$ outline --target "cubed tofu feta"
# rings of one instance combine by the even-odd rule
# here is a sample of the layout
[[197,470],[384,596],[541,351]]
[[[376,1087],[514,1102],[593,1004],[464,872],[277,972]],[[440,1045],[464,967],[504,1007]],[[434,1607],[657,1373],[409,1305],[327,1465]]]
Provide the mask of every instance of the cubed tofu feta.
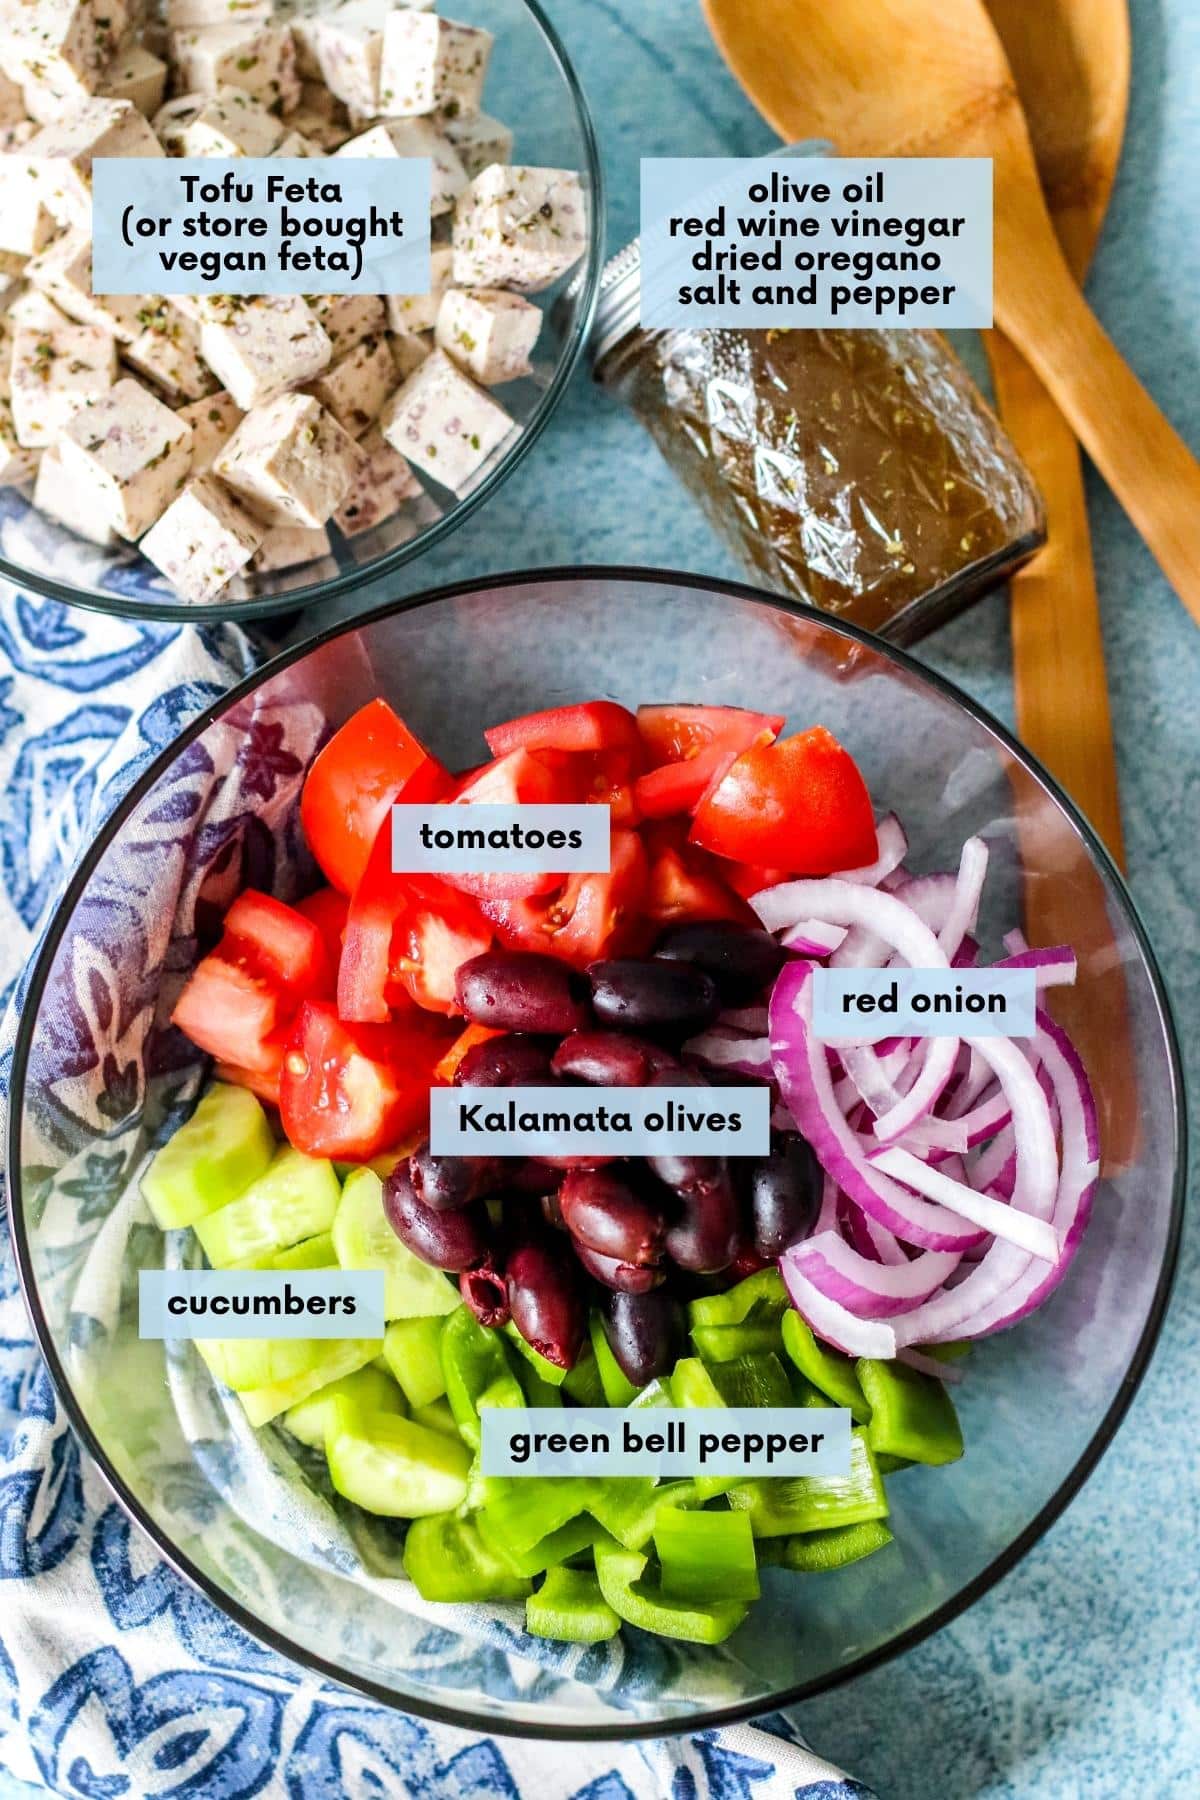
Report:
[[587,212],[579,177],[570,171],[519,166],[487,168],[475,178],[457,202],[453,232],[455,284],[467,287],[508,287],[529,293],[544,289],[573,267],[587,249]]
[[182,157],[263,157],[272,154],[287,132],[282,122],[242,90],[228,86],[214,96],[187,95],[170,102],[156,114],[152,124],[167,154]]
[[162,107],[168,70],[166,63],[139,43],[121,48],[103,73],[98,90],[103,97],[129,100],[147,120]]
[[117,377],[117,347],[111,334],[91,326],[70,324],[41,330],[19,325],[14,333],[12,371],[12,399],[13,423],[19,443],[28,448],[45,448],[57,441],[77,411],[109,390]]
[[201,355],[240,407],[247,411],[304,382],[314,379],[332,360],[332,344],[318,321],[300,295],[249,297],[209,296],[209,308],[201,327]]
[[187,485],[140,542],[140,549],[184,597],[200,604],[215,599],[231,579],[249,563],[263,538],[263,527],[212,476],[200,476]]
[[239,23],[265,22],[272,16],[272,0],[166,0],[166,19],[168,26],[174,29],[201,28]]
[[424,294],[390,295],[386,297],[389,328],[398,333],[413,333],[432,329],[436,322],[442,297],[453,280],[453,251],[451,247],[434,245],[430,253],[430,290]]
[[327,530],[323,526],[317,527],[286,525],[269,528],[251,561],[251,570],[264,573],[295,567],[329,554],[331,546]]
[[493,164],[506,165],[511,162],[514,140],[513,133],[506,125],[484,113],[460,116],[441,113],[439,119],[441,129],[458,154],[470,180]]
[[272,155],[285,158],[320,158],[324,153],[321,147],[295,130],[290,130]]
[[343,501],[361,467],[362,457],[356,443],[314,397],[306,394],[286,394],[250,411],[213,463],[213,470],[265,524],[324,525]]
[[225,87],[237,88],[251,95],[267,110],[277,114],[291,110],[299,103],[300,85],[295,66],[295,50],[292,35],[286,25],[239,23],[175,33],[171,44],[178,86],[184,91],[216,95]]
[[45,202],[35,168],[23,150],[16,149],[0,154],[0,248],[19,255],[34,256],[50,243],[58,229],[57,221]]
[[377,295],[355,294],[307,296],[309,306],[329,338],[335,359],[342,357],[365,337],[377,335],[385,329],[386,319],[383,298]]
[[191,473],[193,477],[208,472],[215,457],[231,437],[244,416],[230,395],[222,391],[177,409],[177,416],[191,428]]
[[41,197],[63,225],[80,224],[91,230],[92,162],[95,157],[159,157],[162,153],[161,145],[145,118],[129,100],[88,98],[57,122],[45,125],[30,142],[25,153],[37,172]]
[[120,343],[131,344],[146,325],[147,300],[137,295],[96,295],[92,287],[92,238],[82,227],[72,227],[26,264],[26,277],[43,291],[66,315],[80,323],[96,326],[112,333]]
[[201,332],[195,321],[166,299],[143,308],[146,323],[136,338],[122,352],[126,361],[141,374],[145,375],[170,398],[181,402],[198,399],[216,391],[222,385],[201,353]]
[[20,486],[33,480],[37,473],[42,452],[38,449],[21,445],[16,435],[11,404],[8,400],[0,400],[0,487]]
[[79,410],[68,424],[58,444],[64,472],[96,506],[115,531],[124,539],[137,539],[160,517],[182,488],[189,474],[191,455],[191,426],[139,383],[125,377],[106,394]]
[[67,316],[38,289],[27,284],[10,304],[7,310],[7,319],[13,328],[20,326],[43,331],[50,329],[65,327],[71,323]]
[[385,21],[379,79],[379,111],[390,116],[419,116],[440,109],[455,116],[478,112],[493,42],[490,32],[427,12],[397,10],[390,13]]
[[351,133],[348,119],[329,118],[309,108],[303,102],[288,115],[286,122],[289,129],[300,134],[322,153],[328,154],[344,143]]
[[434,347],[432,332],[421,333],[400,332],[388,334],[389,346],[399,381],[404,382],[428,356]]
[[332,363],[307,389],[327,409],[350,436],[357,438],[374,422],[388,397],[397,388],[398,380],[391,352],[383,334],[360,341],[347,355]]
[[514,430],[514,421],[498,403],[470,380],[442,350],[434,349],[385,407],[379,422],[382,436],[397,450],[444,487],[461,493],[491,454]]
[[450,290],[443,296],[435,328],[436,343],[479,383],[489,387],[513,380],[530,373],[530,355],[541,329],[542,315],[538,307],[517,295],[498,289]]
[[109,522],[105,511],[94,492],[81,488],[70,472],[64,470],[59,450],[55,446],[41,454],[32,497],[34,508],[100,547],[115,548],[121,541]]
[[293,28],[299,42],[302,74],[315,71],[336,98],[371,117],[379,112],[379,83],[384,24],[391,11],[391,0],[350,0],[305,22],[296,21]]
[[335,152],[336,157],[430,158],[432,164],[431,179],[431,215],[436,216],[450,210],[467,185],[466,173],[453,147],[429,120],[419,118],[387,120],[350,139]]
[[353,537],[394,516],[407,501],[420,495],[423,490],[404,457],[387,443],[376,428],[372,428],[358,442],[365,459],[358,475],[332,520],[346,537]]
[[25,109],[42,123],[63,117],[95,94],[101,73],[116,49],[129,20],[124,0],[34,0],[30,3],[7,5],[0,13],[0,53],[7,76],[23,87]]

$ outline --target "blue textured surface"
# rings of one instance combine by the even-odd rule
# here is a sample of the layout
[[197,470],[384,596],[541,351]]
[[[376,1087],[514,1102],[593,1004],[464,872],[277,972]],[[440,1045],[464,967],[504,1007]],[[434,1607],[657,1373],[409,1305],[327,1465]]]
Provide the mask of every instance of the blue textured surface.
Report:
[[[1200,1513],[1193,1385],[1200,1362],[1200,1275],[1194,1218],[1173,1305],[1157,1358],[1118,1438],[1082,1495],[1024,1563],[959,1623],[875,1674],[800,1710],[800,1722],[813,1745],[894,1800],[1178,1796],[1200,1792],[1200,1571],[1196,1548]],[[1103,485],[1092,478],[1089,489],[1120,760],[1130,880],[1167,977],[1189,1057],[1192,1093],[1199,1092],[1200,967],[1195,912],[1200,859],[1200,637]],[[1200,13],[1191,0],[1133,0],[1134,83],[1125,157],[1089,294],[1108,330],[1189,442],[1200,444],[1200,317],[1193,300],[1200,263],[1194,172],[1200,141]],[[634,423],[580,374],[537,451],[479,517],[370,601],[504,568],[573,561],[637,562],[734,576],[739,573]],[[717,58],[693,0],[549,0],[588,93],[599,129],[610,187],[610,251],[634,235],[641,154],[760,154],[773,140]],[[1010,657],[1005,600],[997,595],[923,645],[919,654],[1011,723]]]

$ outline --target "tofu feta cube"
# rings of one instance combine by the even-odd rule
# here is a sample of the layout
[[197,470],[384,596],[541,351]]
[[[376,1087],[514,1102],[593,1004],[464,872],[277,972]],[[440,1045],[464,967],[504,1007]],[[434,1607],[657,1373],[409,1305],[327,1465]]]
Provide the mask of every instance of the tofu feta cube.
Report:
[[439,108],[456,116],[478,112],[494,38],[485,30],[425,12],[394,10],[385,20],[379,78],[379,111],[389,116],[414,116],[428,114]]
[[105,510],[93,492],[82,489],[70,473],[64,470],[59,450],[56,446],[41,453],[32,498],[34,507],[89,541],[103,548],[115,548],[121,541],[109,522]]
[[360,294],[308,295],[308,304],[330,340],[334,358],[342,357],[364,338],[377,335],[385,329],[386,321],[384,302],[381,296]]
[[232,578],[249,563],[264,536],[263,529],[212,476],[201,476],[189,483],[140,542],[140,549],[184,597],[200,604],[215,599]]
[[359,473],[332,520],[346,537],[353,537],[394,516],[407,501],[420,495],[423,490],[404,457],[387,442],[376,428],[372,428],[358,442],[364,457]]
[[381,433],[390,445],[444,487],[460,493],[495,450],[514,430],[514,421],[500,405],[468,378],[442,350],[436,348],[418,367],[384,409],[379,422]]
[[345,356],[331,364],[307,390],[324,406],[351,437],[360,437],[374,421],[398,382],[392,354],[384,336],[365,338]]
[[7,5],[0,14],[0,51],[7,76],[23,87],[25,109],[42,123],[64,117],[96,92],[101,72],[115,51],[129,21],[124,0],[36,0],[31,4]]
[[98,91],[105,98],[129,100],[147,120],[162,107],[168,71],[166,63],[142,45],[136,43],[120,49],[102,75]]
[[266,296],[247,299],[210,297],[217,305],[201,328],[200,351],[214,374],[245,412],[316,376],[332,361],[332,344],[320,324],[301,296]]
[[92,238],[82,227],[74,227],[61,235],[26,265],[26,277],[39,288],[71,319],[109,331],[120,343],[131,344],[146,325],[147,300],[135,295],[96,295],[92,288]]
[[269,528],[249,565],[254,572],[270,572],[294,567],[329,554],[331,546],[328,533],[324,527],[310,527],[288,525]]
[[37,474],[42,451],[21,445],[17,439],[11,405],[8,400],[0,400],[0,487],[20,486],[32,480]]
[[442,298],[434,334],[438,346],[482,385],[491,387],[520,377],[530,372],[530,356],[543,323],[540,309],[518,295],[496,289],[448,290]]
[[272,154],[277,157],[306,158],[321,157],[324,153],[319,145],[315,144],[298,131],[290,130],[277,148]]
[[306,394],[287,394],[251,410],[213,462],[213,471],[265,525],[323,526],[343,501],[361,467],[362,459],[356,443],[314,397]]
[[335,152],[336,157],[428,158],[432,161],[431,184],[431,214],[435,217],[452,209],[457,196],[467,187],[467,178],[461,162],[449,141],[425,118],[387,120],[350,139]]
[[468,176],[471,180],[492,164],[506,165],[511,162],[514,140],[513,132],[501,122],[483,113],[468,115],[449,115],[443,113],[438,115],[441,129],[458,154]]
[[68,324],[40,330],[19,325],[14,334],[11,401],[14,427],[19,444],[27,448],[47,448],[58,440],[73,416],[91,400],[99,400],[113,385],[117,372],[116,344],[111,334],[91,326]]
[[391,0],[347,0],[346,4],[293,27],[300,47],[302,73],[316,73],[336,98],[371,117],[379,112],[379,88],[384,24],[391,11]]
[[166,299],[142,309],[146,322],[138,335],[124,350],[124,359],[140,373],[146,376],[170,398],[182,401],[199,399],[217,390],[221,384],[201,353],[201,332],[196,322]]
[[0,248],[17,255],[34,256],[49,244],[58,230],[57,221],[44,200],[34,167],[25,153],[16,149],[0,154]]
[[330,153],[346,141],[350,134],[349,119],[330,118],[308,107],[303,102],[287,116],[287,126],[302,135],[323,153]]
[[457,202],[453,233],[455,284],[467,287],[507,287],[530,293],[544,289],[573,267],[587,249],[587,213],[579,176],[570,171],[519,166],[492,166],[476,177]]
[[398,378],[401,382],[405,381],[428,356],[434,347],[432,332],[418,334],[406,332],[388,333],[389,346]]
[[95,157],[159,157],[163,149],[147,121],[130,101],[89,98],[56,123],[46,124],[30,142],[26,152],[38,175],[39,188],[46,205],[64,225],[79,224],[91,230],[92,164]]
[[244,415],[228,393],[219,392],[200,400],[192,402],[177,409],[177,416],[187,424],[191,431],[191,473],[193,477],[208,472],[216,456],[233,434]]
[[50,329],[65,327],[71,323],[65,314],[38,289],[31,285],[26,285],[8,307],[7,316],[8,322],[14,329],[20,326],[43,331]]
[[454,254],[450,246],[432,246],[430,254],[430,288],[427,294],[387,295],[387,311],[389,327],[397,333],[413,333],[432,329],[436,322],[442,297],[452,281]]
[[270,112],[287,112],[300,103],[300,85],[295,66],[295,48],[290,30],[284,25],[237,23],[176,33],[172,41],[173,60],[182,90],[216,96],[224,87],[238,88],[251,96]]
[[138,382],[125,377],[106,394],[77,412],[63,433],[58,447],[64,473],[122,538],[137,539],[160,517],[182,488],[189,474],[191,455],[191,426]]
[[173,29],[201,28],[239,23],[265,22],[271,18],[273,8],[271,0],[166,0],[166,24]]
[[242,90],[228,86],[214,96],[187,95],[168,103],[155,117],[152,124],[167,154],[184,157],[259,157],[272,155],[286,133],[282,122]]

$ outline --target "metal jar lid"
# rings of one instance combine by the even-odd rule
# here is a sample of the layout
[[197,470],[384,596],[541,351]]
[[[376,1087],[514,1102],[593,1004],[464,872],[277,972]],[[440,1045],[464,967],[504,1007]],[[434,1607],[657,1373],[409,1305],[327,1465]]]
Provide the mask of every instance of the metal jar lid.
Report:
[[636,238],[607,261],[602,272],[597,303],[589,345],[592,366],[594,371],[607,354],[631,332],[640,327],[641,264],[640,240]]

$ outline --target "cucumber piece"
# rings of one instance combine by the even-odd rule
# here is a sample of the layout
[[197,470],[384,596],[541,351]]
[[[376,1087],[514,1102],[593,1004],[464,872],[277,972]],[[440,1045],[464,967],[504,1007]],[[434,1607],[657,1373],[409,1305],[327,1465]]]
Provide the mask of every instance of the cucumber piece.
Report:
[[365,1410],[404,1414],[404,1400],[394,1380],[371,1364],[322,1387],[310,1397],[289,1409],[282,1419],[283,1428],[310,1448],[323,1449],[334,1402],[342,1396]]
[[329,1359],[290,1379],[239,1392],[238,1397],[251,1426],[259,1427],[299,1404],[329,1384],[369,1364],[378,1350],[379,1339],[367,1340],[329,1340],[327,1346],[331,1353]]
[[550,1568],[540,1589],[526,1600],[526,1630],[530,1635],[567,1642],[590,1643],[605,1641],[615,1636],[620,1627],[620,1618],[602,1595],[598,1578],[593,1571]]
[[382,1270],[385,1275],[385,1317],[389,1319],[449,1315],[461,1305],[459,1293],[443,1273],[420,1261],[401,1243],[388,1222],[383,1209],[381,1178],[371,1169],[363,1166],[348,1175],[332,1226],[333,1243],[340,1266],[346,1270]]
[[239,1197],[195,1225],[196,1233],[212,1267],[220,1269],[257,1257],[272,1255],[331,1229],[342,1191],[330,1162],[308,1157],[287,1144],[278,1150],[266,1172]]
[[193,1113],[155,1155],[141,1181],[141,1191],[159,1228],[165,1231],[190,1225],[238,1198],[269,1167],[276,1146],[264,1108],[248,1089],[220,1083],[210,1086]]
[[380,1516],[412,1519],[455,1510],[465,1497],[470,1454],[460,1442],[393,1414],[363,1411],[341,1397],[334,1402],[326,1437],[326,1451],[332,1483],[341,1496]]
[[329,1230],[306,1239],[285,1249],[237,1262],[230,1266],[238,1269],[295,1270],[335,1270],[338,1266]]
[[443,1396],[425,1405],[412,1407],[411,1416],[415,1422],[429,1429],[442,1432],[454,1438],[459,1439],[458,1427],[448,1403]]
[[349,1371],[335,1367],[341,1360],[339,1353],[341,1345],[347,1342],[370,1342],[372,1357],[379,1352],[380,1340],[296,1338],[195,1339],[196,1347],[211,1370],[224,1384],[239,1392],[289,1382],[312,1371],[328,1367],[336,1371],[324,1379],[331,1380]]
[[461,1603],[523,1599],[531,1593],[531,1581],[517,1574],[500,1555],[484,1542],[471,1521],[448,1513],[415,1519],[406,1537],[403,1567],[424,1600]]
[[446,1384],[441,1365],[440,1345],[445,1316],[394,1319],[387,1327],[384,1339],[384,1357],[391,1372],[413,1409],[426,1406],[446,1393]]

